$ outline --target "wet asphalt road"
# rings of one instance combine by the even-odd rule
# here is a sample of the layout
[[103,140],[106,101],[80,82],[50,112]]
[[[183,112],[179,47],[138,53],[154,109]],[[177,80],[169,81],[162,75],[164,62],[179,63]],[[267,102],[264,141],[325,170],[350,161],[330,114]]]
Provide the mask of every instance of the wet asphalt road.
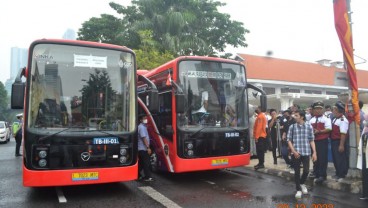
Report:
[[308,207],[324,208],[337,207],[368,207],[368,202],[359,200],[359,195],[336,191],[322,187],[311,187],[310,194],[299,200],[295,199],[294,183],[285,179],[264,174],[241,168],[237,168],[228,170],[210,171],[180,174],[154,174],[155,182],[142,182],[134,181],[130,182],[95,185],[60,187],[61,193],[66,197],[67,203],[59,203],[56,187],[44,188],[28,188],[22,186],[21,157],[14,157],[15,142],[13,138],[10,143],[0,145],[0,207],[89,207],[174,207],[278,207],[282,208],[291,207],[303,208]]

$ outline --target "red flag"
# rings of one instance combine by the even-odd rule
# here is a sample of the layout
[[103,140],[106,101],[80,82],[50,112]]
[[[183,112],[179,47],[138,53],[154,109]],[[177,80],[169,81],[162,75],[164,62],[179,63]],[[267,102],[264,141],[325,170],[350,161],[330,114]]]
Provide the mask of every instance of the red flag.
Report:
[[355,121],[359,126],[360,120],[360,112],[358,94],[358,87],[356,74],[356,70],[354,62],[353,53],[352,34],[349,22],[346,0],[334,0],[334,11],[335,27],[342,47],[345,65],[346,66],[349,83],[349,86],[352,92],[352,102],[355,115]]
[[166,83],[166,86],[171,86],[171,76],[169,72],[168,75]]

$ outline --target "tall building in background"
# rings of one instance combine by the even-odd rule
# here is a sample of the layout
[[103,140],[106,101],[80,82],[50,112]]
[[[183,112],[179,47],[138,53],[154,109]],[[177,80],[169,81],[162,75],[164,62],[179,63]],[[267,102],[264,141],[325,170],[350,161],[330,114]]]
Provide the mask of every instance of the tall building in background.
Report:
[[65,39],[72,40],[76,40],[76,32],[72,29],[67,29],[65,33],[63,34],[62,38]]
[[12,47],[11,50],[11,54],[10,75],[10,79],[14,80],[16,76],[21,68],[26,67],[27,63],[27,61],[28,49],[15,47]]
[[27,66],[28,50],[29,49],[24,48],[12,47],[11,50],[10,70],[10,77],[5,83],[5,87],[7,91],[7,94],[10,95],[11,93],[11,86],[15,79],[20,69]]

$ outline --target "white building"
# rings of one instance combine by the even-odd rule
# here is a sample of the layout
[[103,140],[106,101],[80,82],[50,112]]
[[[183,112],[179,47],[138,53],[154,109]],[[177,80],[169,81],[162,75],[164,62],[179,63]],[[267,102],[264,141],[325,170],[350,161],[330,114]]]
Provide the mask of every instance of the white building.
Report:
[[[320,60],[316,63],[311,63],[288,60],[243,54],[238,54],[237,58],[246,65],[248,82],[261,86],[267,94],[268,102],[268,109],[273,108],[279,110],[284,110],[296,103],[302,107],[307,107],[315,101],[320,100],[327,104],[333,105],[338,100],[338,96],[348,92],[346,71],[341,62],[332,62],[326,59]],[[357,70],[358,87],[360,92],[368,92],[368,71]],[[250,103],[255,102],[255,99],[250,99]]]

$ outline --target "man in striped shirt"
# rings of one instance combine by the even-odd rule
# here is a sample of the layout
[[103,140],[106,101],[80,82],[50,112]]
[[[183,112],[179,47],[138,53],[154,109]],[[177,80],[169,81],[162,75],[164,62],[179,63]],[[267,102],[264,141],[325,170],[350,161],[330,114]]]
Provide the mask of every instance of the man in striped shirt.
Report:
[[[305,111],[297,110],[294,115],[294,119],[296,120],[296,124],[291,125],[288,132],[287,137],[288,145],[292,153],[292,157],[291,157],[295,172],[295,178],[296,188],[297,192],[295,196],[297,198],[301,198],[302,194],[307,194],[308,191],[304,183],[305,183],[309,170],[309,165],[310,155],[312,155],[312,160],[315,161],[317,160],[317,155],[316,155],[314,139],[313,127],[309,124],[305,122]],[[303,163],[303,173],[300,178],[300,164]],[[313,155],[311,149],[312,147]]]

